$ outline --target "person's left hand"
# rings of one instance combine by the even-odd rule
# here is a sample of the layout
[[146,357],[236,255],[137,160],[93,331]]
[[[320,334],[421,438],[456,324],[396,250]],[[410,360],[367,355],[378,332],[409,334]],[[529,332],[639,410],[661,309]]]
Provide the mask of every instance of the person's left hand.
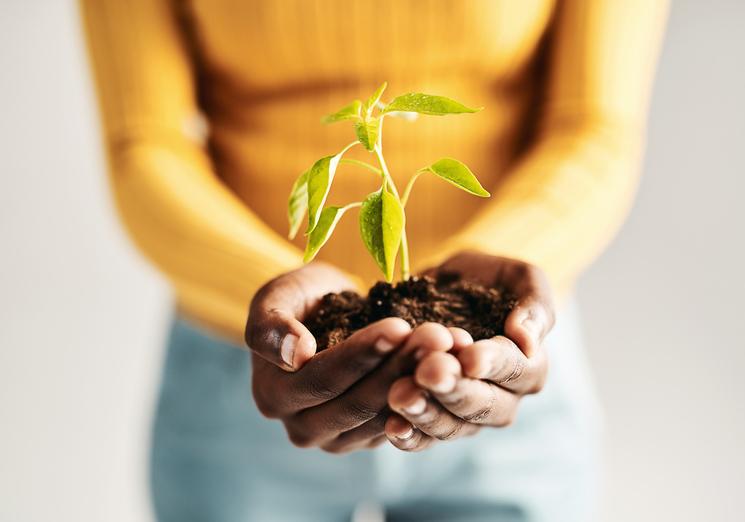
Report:
[[550,289],[543,273],[536,267],[520,261],[473,252],[462,252],[426,274],[435,275],[440,271],[460,273],[462,277],[489,286],[501,286],[516,295],[517,303],[506,319],[505,335],[475,342],[465,330],[450,328],[454,341],[452,352],[430,353],[420,361],[413,376],[400,378],[391,387],[388,396],[389,406],[393,412],[386,421],[385,432],[390,442],[403,451],[420,451],[438,440],[448,440],[475,433],[483,426],[506,427],[514,421],[521,397],[542,390],[547,372],[547,359],[542,343],[554,323],[554,308]]

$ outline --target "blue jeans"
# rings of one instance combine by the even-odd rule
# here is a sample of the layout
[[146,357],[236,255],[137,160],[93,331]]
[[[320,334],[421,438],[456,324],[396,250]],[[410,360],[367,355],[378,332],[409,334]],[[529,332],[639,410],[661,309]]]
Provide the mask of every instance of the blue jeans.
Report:
[[598,416],[579,338],[575,313],[571,307],[561,316],[547,344],[551,360],[549,381],[541,393],[523,399],[516,424],[504,429],[483,428],[475,437],[440,443],[420,453],[404,453],[387,444],[379,448],[340,456],[312,449],[297,449],[289,443],[281,422],[264,419],[254,406],[250,390],[250,359],[244,350],[217,340],[179,319],[172,326],[154,429],[151,463],[151,483],[157,517],[160,522],[238,522],[349,521],[356,506],[371,502],[385,510],[386,521],[590,521],[595,490]]

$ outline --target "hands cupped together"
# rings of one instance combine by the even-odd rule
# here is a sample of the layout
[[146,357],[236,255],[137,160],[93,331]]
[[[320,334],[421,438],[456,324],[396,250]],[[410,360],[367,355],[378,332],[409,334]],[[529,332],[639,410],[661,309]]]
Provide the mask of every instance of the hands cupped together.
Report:
[[263,415],[283,421],[290,440],[299,447],[319,447],[334,454],[373,447],[387,440],[404,451],[422,450],[438,440],[449,440],[474,433],[484,426],[506,426],[514,420],[521,396],[540,391],[546,378],[547,360],[541,343],[553,324],[553,307],[545,279],[539,270],[522,262],[475,253],[462,253],[435,269],[461,273],[464,277],[484,284],[505,286],[517,296],[518,302],[506,320],[505,336],[474,342],[466,331],[429,322],[413,329],[402,319],[387,318],[367,326],[343,342],[317,354],[315,341],[301,321],[324,294],[354,288],[342,272],[325,263],[313,263],[268,282],[253,299],[246,329],[246,340],[253,353],[252,395]]

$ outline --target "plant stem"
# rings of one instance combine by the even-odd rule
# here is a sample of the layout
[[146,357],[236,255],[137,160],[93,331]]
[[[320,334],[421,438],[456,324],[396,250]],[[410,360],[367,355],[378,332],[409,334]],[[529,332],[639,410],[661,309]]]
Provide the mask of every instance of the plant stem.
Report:
[[402,231],[401,240],[401,277],[404,282],[410,278],[409,254],[407,237],[405,229]]
[[[401,235],[401,243],[400,247],[401,253],[401,279],[404,281],[408,280],[410,276],[410,266],[408,244],[405,225]],[[379,140],[374,149],[380,165],[385,180],[391,188],[392,193],[401,203],[401,199],[389,171],[382,153],[382,147]]]
[[340,163],[354,165],[362,167],[375,173],[381,176],[384,176],[381,170],[363,161],[358,160],[349,158],[343,158]]
[[408,201],[414,183],[419,176],[424,171],[417,171],[411,178],[405,187],[403,195],[401,199],[401,204],[405,207]]
[[342,209],[343,210],[345,211],[354,208],[361,207],[363,203],[361,202],[356,202],[345,205]]

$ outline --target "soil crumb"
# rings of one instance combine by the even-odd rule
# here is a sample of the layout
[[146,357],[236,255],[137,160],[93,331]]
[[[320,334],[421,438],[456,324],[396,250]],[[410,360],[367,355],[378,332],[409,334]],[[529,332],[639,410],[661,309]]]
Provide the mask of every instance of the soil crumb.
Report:
[[497,288],[488,288],[476,283],[463,280],[456,274],[441,274],[437,280],[427,277],[414,277],[394,285],[384,282],[375,283],[366,297],[350,291],[326,294],[304,322],[316,338],[319,351],[332,346],[346,339],[356,331],[378,320],[388,317],[398,317],[404,319],[413,327],[426,322],[436,322],[449,327],[459,327],[469,332],[476,341],[503,334],[505,319],[515,304],[514,296]]

